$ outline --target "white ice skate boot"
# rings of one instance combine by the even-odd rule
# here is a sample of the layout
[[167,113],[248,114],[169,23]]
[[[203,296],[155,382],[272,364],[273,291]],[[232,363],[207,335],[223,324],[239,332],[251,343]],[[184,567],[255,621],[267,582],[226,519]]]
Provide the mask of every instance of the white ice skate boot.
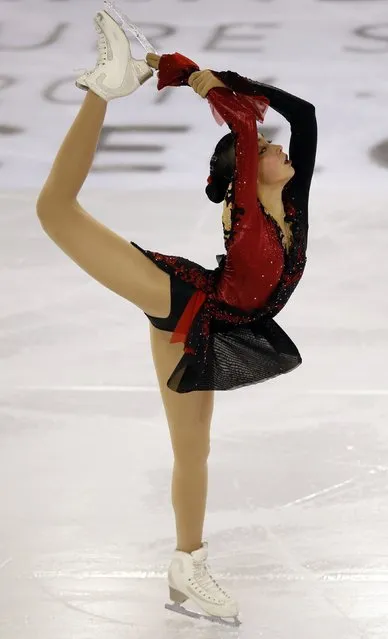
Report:
[[[231,626],[238,626],[242,623],[237,619],[239,612],[238,605],[224,589],[220,587],[211,575],[207,564],[208,550],[208,543],[204,541],[201,548],[189,554],[179,551],[175,551],[168,572],[168,579],[170,590],[170,598],[174,605],[165,604],[165,608],[194,618],[202,618]],[[208,615],[203,615],[189,611],[181,606],[188,598],[203,610]]]
[[131,94],[153,75],[153,71],[144,60],[137,60],[132,57],[130,44],[125,34],[120,27],[106,11],[100,11],[94,19],[96,29],[99,34],[99,40],[98,44],[99,56],[97,64],[94,70],[88,71],[78,78],[76,82],[77,87],[86,90],[90,89],[106,101],[125,96]]

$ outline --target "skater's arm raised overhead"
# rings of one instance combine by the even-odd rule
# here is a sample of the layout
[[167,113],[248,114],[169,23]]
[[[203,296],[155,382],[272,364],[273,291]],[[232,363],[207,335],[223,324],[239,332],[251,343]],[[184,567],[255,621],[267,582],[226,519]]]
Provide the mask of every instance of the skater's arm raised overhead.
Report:
[[[241,214],[238,233],[234,234],[233,244],[236,244],[246,231],[255,231],[257,239],[256,249],[260,251],[259,242],[264,219],[262,215],[258,215],[258,202],[257,187],[259,156],[259,148],[257,124],[257,119],[263,120],[268,105],[260,100],[256,100],[256,106],[242,96],[237,96],[227,88],[215,88],[210,91],[208,97],[209,101],[224,120],[232,131],[236,134],[235,149],[236,163],[234,177],[234,199],[233,206],[236,212]],[[242,259],[249,259],[248,255],[241,255]]]
[[[263,121],[269,102],[266,98],[248,98],[236,95],[214,76],[210,70],[199,71],[197,65],[180,54],[162,55],[159,61],[158,89],[168,86],[190,85],[202,97],[207,97],[210,103],[229,127],[236,135],[236,151],[235,194],[234,207],[244,213],[240,225],[240,230],[255,230],[260,239],[260,227],[264,224],[263,217],[257,214],[257,176],[259,156],[258,134],[256,120]],[[236,234],[235,241],[239,240]]]
[[317,123],[314,104],[278,88],[255,81],[231,71],[221,72],[215,71],[211,72],[230,89],[238,94],[252,97],[259,96],[264,96],[270,101],[270,106],[289,122],[291,129],[291,134],[289,156],[296,173],[290,182],[290,190],[297,197],[302,208],[307,205],[311,183],[315,165],[317,146]]
[[[288,120],[291,126],[290,159],[295,170],[295,174],[287,188],[295,198],[307,224],[308,197],[315,164],[317,145],[317,124],[314,105],[309,102],[282,90],[250,79],[231,71],[221,72],[211,70],[211,73],[229,89],[240,97],[245,97],[251,100],[262,97],[267,98],[271,107]],[[158,89],[168,86],[183,86],[188,84],[188,80],[191,74],[199,70],[198,66],[192,61],[177,53],[173,55],[163,55],[158,62],[159,74]],[[212,91],[209,95],[209,102],[212,102],[211,97]]]
[[[249,99],[241,95],[236,95],[227,88],[215,88],[209,92],[208,100],[235,135],[235,165],[231,215],[231,232],[225,244],[227,251],[225,262],[218,283],[218,294],[222,301],[248,310],[252,308],[254,296],[248,284],[236,288],[236,278],[249,271],[265,254],[264,245],[266,234],[264,230],[266,221],[258,206],[258,170],[260,155],[266,147],[259,147],[257,124],[257,120],[263,121],[268,105],[264,98]],[[255,282],[256,292],[261,283]]]

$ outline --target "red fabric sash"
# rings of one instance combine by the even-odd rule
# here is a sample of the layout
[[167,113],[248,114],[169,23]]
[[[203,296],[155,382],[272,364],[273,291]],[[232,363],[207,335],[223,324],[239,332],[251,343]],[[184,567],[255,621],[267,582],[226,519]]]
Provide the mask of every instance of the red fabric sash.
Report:
[[170,343],[186,342],[187,336],[195,317],[202,306],[207,296],[203,291],[197,290],[192,296],[187,304],[183,313],[180,318],[173,334],[171,338]]

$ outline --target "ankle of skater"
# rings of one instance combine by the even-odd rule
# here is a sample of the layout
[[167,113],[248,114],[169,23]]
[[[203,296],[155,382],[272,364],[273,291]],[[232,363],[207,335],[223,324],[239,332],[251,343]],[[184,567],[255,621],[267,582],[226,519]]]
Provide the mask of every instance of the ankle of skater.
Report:
[[202,548],[202,541],[196,541],[193,543],[177,543],[176,550],[177,551],[186,553],[190,554],[193,552]]

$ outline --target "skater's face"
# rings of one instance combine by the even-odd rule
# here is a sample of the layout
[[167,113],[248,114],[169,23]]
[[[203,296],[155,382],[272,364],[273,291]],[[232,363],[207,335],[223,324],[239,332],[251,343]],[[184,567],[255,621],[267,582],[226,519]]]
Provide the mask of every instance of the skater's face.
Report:
[[283,151],[283,146],[273,144],[258,132],[259,157],[258,180],[258,184],[274,185],[279,184],[285,185],[294,175],[295,171],[292,164],[285,164],[288,155]]

